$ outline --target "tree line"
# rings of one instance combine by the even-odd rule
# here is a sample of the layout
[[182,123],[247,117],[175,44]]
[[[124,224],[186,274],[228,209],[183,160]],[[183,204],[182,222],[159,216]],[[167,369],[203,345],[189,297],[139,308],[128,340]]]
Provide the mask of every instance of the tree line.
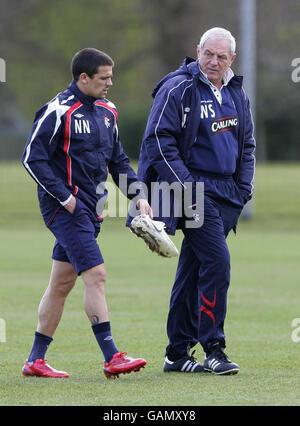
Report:
[[[31,125],[36,110],[66,87],[71,79],[70,60],[77,51],[85,47],[95,47],[110,53],[116,64],[114,70],[114,85],[108,97],[118,106],[121,138],[127,152],[133,158],[137,158],[140,144],[152,100],[151,93],[156,82],[165,74],[177,68],[186,56],[195,57],[197,44],[202,33],[214,25],[229,28],[237,40],[237,53],[239,54],[240,27],[239,22],[240,0],[216,1],[180,0],[87,0],[83,2],[76,0],[28,0],[24,2],[17,0],[1,0],[0,29],[2,49],[0,55],[6,61],[6,83],[0,83],[0,94],[2,109],[0,121],[0,158],[14,158],[20,155],[26,140],[26,133]],[[299,22],[300,14],[300,3],[293,0],[287,0],[283,3],[276,0],[257,1],[257,80],[256,131],[258,160],[300,160],[300,145],[297,140],[300,83],[293,82],[291,60],[300,56],[298,49],[300,32]],[[233,67],[235,72],[239,73],[238,57]]]

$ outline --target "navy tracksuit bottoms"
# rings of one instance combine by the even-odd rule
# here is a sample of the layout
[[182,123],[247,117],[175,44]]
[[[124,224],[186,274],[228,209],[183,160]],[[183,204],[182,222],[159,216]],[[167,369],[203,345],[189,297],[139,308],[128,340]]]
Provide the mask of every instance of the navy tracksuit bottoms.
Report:
[[[167,324],[167,331],[169,339],[169,344],[166,351],[167,356],[171,348],[178,354],[186,355],[187,350],[199,342],[205,351],[207,343],[213,340],[225,340],[224,327],[224,322],[226,314],[227,294],[230,281],[230,255],[226,241],[226,237],[231,229],[235,229],[243,204],[234,180],[217,182],[216,187],[212,181],[206,183],[204,203],[204,221],[202,226],[198,228],[181,229],[184,235],[174,284],[171,295],[170,306]],[[220,187],[223,194],[223,199],[217,197]]]

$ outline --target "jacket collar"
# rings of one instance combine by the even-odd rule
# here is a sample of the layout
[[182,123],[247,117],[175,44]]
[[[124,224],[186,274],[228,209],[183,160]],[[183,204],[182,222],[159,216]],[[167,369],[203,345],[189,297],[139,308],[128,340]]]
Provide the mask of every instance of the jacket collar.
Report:
[[[199,62],[197,60],[193,60],[193,62],[190,62],[187,66],[187,68],[193,76],[198,78],[203,82],[206,84],[210,85],[211,84],[206,75],[200,68],[199,66]],[[231,84],[235,86],[242,86],[243,77],[235,74],[231,68],[229,68],[225,73],[223,79],[223,85],[226,85]]]
[[[234,74],[231,68],[227,69],[223,76],[223,86],[226,86],[234,76]],[[202,71],[200,67],[199,67],[200,69],[199,78],[205,83],[209,85],[213,85],[212,84],[208,79],[206,74]]]
[[77,83],[73,80],[69,85],[68,87],[71,91],[83,104],[92,105],[93,105],[96,100],[94,97],[86,95],[80,90],[76,84]]
[[[200,79],[205,85],[210,83],[205,75],[200,69],[198,65],[198,61],[190,57],[186,57],[181,64],[179,68],[175,71],[171,72],[162,78],[157,84],[154,89],[152,93],[153,98],[155,97],[158,91],[163,84],[168,80],[176,76],[181,75],[187,74],[196,79]],[[235,75],[230,68],[230,72],[228,69],[228,74],[226,77],[226,84],[228,84],[237,87],[242,87],[243,76]]]

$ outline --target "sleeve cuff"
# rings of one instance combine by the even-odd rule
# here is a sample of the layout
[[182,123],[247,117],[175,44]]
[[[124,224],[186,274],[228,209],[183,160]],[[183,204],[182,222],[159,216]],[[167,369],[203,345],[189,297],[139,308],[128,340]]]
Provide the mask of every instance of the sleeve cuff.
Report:
[[72,193],[68,198],[68,199],[62,202],[59,203],[63,206],[64,206],[69,203],[72,197]]

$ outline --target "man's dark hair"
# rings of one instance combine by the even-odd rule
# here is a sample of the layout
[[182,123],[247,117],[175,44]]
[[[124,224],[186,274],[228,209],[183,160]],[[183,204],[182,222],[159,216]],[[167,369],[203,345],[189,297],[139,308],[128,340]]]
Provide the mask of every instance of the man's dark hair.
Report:
[[71,64],[71,69],[74,80],[77,82],[81,73],[85,73],[92,78],[92,76],[98,72],[98,66],[114,66],[114,62],[110,56],[103,52],[94,48],[85,48],[76,53],[73,58]]

